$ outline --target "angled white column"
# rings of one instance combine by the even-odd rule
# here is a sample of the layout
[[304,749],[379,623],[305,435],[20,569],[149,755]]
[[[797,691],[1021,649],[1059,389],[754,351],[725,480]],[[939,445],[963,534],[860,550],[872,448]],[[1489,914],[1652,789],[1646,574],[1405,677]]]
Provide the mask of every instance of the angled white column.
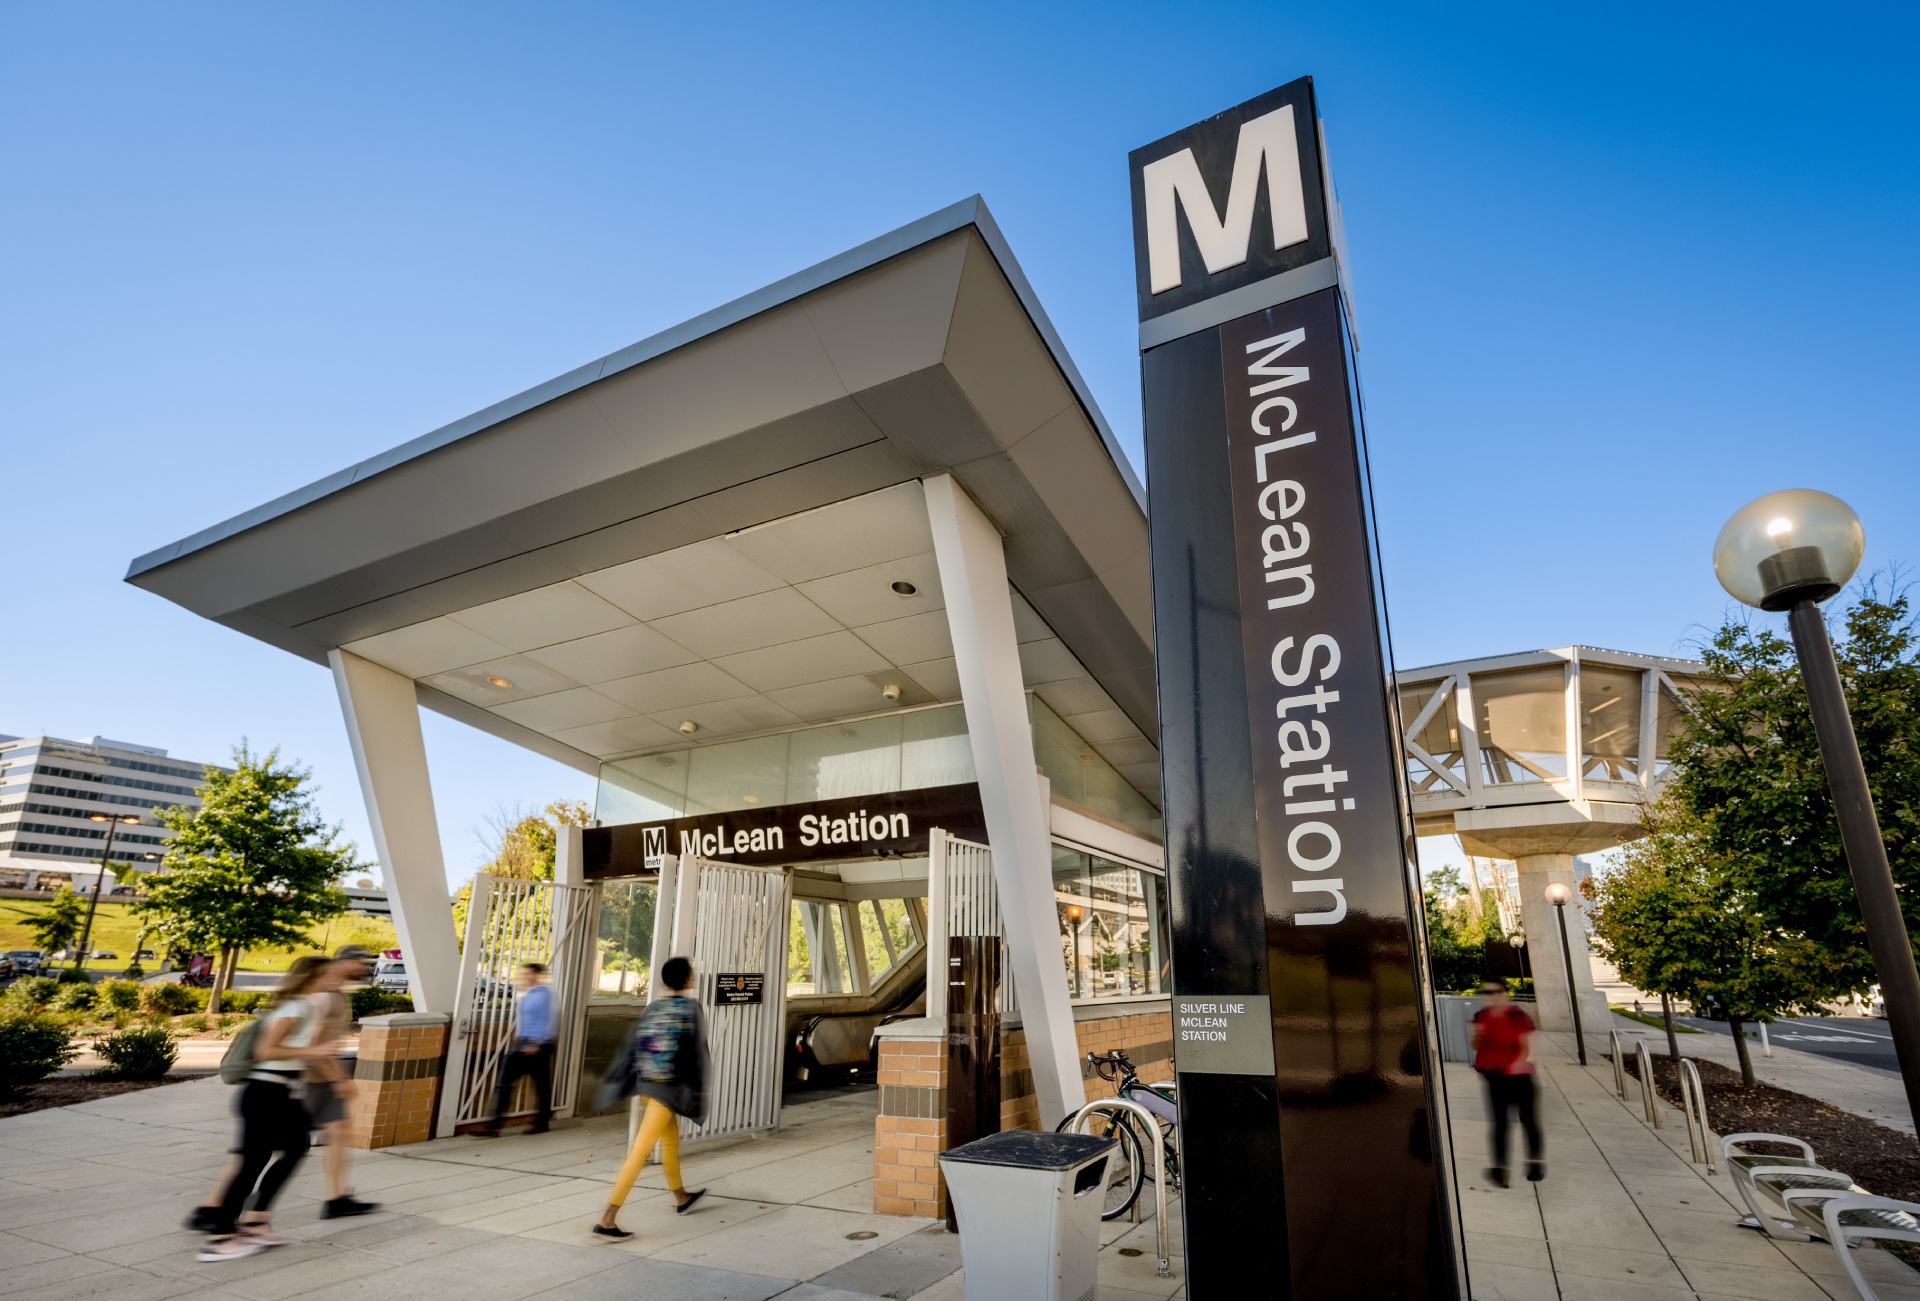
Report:
[[923,480],[971,744],[987,826],[1010,963],[1017,990],[1042,1126],[1047,1129],[1085,1101],[1053,888],[1047,810],[1041,799],[1000,532],[948,474]]
[[413,679],[337,648],[329,653],[378,858],[384,873],[392,914],[406,962],[410,988],[416,1012],[452,1013],[456,995],[458,953]]

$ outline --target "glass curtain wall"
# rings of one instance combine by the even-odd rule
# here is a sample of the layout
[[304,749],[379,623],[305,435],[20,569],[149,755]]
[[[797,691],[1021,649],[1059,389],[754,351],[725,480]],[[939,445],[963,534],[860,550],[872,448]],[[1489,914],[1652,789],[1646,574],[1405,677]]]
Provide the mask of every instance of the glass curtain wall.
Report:
[[592,996],[610,998],[646,998],[650,980],[650,962],[658,893],[656,881],[613,880],[603,883],[598,933],[600,974]]
[[[967,783],[977,780],[962,705],[947,705],[603,763],[596,815],[604,825],[654,821],[700,814]],[[1027,695],[1037,763],[1061,798],[1159,840],[1162,826],[1158,810],[1035,695]]]
[[1169,991],[1168,948],[1162,877],[1153,872],[1060,845],[1053,846],[1053,880],[1062,949],[1073,999],[1097,999],[1159,994]]

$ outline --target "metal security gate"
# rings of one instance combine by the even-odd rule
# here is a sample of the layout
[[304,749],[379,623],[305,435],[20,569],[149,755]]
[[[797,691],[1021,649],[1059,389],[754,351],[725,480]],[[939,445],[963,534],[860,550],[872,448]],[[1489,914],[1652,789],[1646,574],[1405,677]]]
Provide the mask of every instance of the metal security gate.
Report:
[[[663,899],[671,877],[675,899],[671,921],[672,953],[692,958],[697,992],[707,1019],[709,1047],[708,1108],[704,1125],[681,1121],[682,1138],[692,1140],[777,1128],[780,1116],[791,890],[787,871],[684,857],[669,860],[661,875]],[[656,936],[668,927],[665,919],[656,919]]]
[[553,991],[556,1040],[553,1062],[553,1105],[556,1116],[570,1116],[575,1104],[580,1040],[597,930],[598,890],[591,886],[571,886],[549,881],[502,878],[483,873],[474,879],[465,930],[451,1042],[436,1134],[450,1136],[461,1125],[483,1121],[491,1115],[502,1055],[509,1045],[514,1025],[514,977],[523,962],[545,964]]
[[1001,1015],[1017,1014],[1019,1007],[1010,964],[1004,960],[1004,933],[989,847],[954,837],[937,827],[929,833],[929,892],[927,904],[927,953],[926,1012],[931,1017],[944,1017],[949,1010],[946,1004],[950,936],[993,936],[1003,940]]

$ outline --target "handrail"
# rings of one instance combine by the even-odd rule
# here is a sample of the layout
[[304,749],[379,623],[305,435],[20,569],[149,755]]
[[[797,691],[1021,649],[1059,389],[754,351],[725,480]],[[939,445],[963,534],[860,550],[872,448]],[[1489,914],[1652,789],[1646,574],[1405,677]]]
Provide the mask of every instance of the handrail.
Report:
[[1141,1104],[1120,1096],[1094,1099],[1080,1107],[1069,1120],[1069,1132],[1079,1132],[1085,1118],[1099,1110],[1118,1106],[1130,1110],[1139,1116],[1151,1145],[1155,1172],[1158,1278],[1171,1278],[1169,1236],[1166,1201],[1166,1180],[1164,1146],[1158,1119]]
[[1681,1058],[1680,1080],[1683,1110],[1686,1116],[1692,1159],[1697,1164],[1704,1164],[1710,1176],[1716,1172],[1708,1136],[1709,1131],[1704,1100],[1704,1090],[1696,1067],[1691,1058]]
[[1616,1090],[1619,1098],[1624,1101],[1627,1096],[1624,1062],[1624,1049],[1618,1030],[1609,1030],[1609,1044]]
[[1636,1044],[1636,1059],[1641,1087],[1643,1106],[1648,1123],[1657,1129],[1663,1126],[1656,1100],[1651,1055],[1643,1039]]

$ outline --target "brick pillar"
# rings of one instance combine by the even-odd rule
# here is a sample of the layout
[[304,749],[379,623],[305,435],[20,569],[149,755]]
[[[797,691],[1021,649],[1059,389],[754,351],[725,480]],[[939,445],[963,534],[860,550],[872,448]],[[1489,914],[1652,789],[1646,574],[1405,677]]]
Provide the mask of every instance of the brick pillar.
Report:
[[945,1188],[937,1167],[936,1154],[946,1148],[946,1057],[944,1035],[929,1018],[887,1026],[880,1041],[877,1077],[881,1098],[880,1113],[876,1121],[873,1206],[876,1214],[945,1218],[947,1205]]
[[357,1090],[350,1111],[350,1144],[361,1149],[427,1141],[433,1136],[435,1106],[444,1069],[449,1016],[432,1013],[399,1013],[362,1020],[355,1080]]

